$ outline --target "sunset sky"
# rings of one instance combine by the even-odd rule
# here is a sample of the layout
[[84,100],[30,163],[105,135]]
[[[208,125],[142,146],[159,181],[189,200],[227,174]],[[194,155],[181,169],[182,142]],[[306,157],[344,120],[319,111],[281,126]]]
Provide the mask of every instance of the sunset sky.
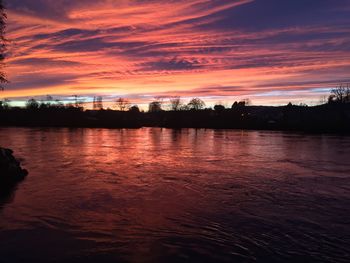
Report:
[[221,102],[229,106],[236,100],[250,98],[255,105],[282,105],[289,102],[314,104],[319,102],[321,97],[329,93],[329,89],[342,82],[350,82],[350,0],[149,0],[7,0],[8,22],[7,37],[10,41],[5,69],[10,80],[1,96],[9,98],[16,103],[32,97],[40,98],[48,94],[67,101],[76,93],[89,101],[93,96],[102,95],[107,102],[119,97],[128,97],[134,104],[145,105],[155,97],[181,96],[185,101],[192,97],[200,97],[210,105]]

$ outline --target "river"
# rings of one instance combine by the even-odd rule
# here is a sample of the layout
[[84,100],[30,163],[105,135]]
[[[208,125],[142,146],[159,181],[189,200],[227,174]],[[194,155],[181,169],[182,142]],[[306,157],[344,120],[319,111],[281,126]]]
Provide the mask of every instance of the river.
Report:
[[333,135],[317,135],[281,132],[189,129],[177,130],[155,128],[129,129],[100,129],[0,128],[0,146],[13,149],[25,168],[29,171],[28,177],[9,193],[0,197],[0,262],[221,262],[348,262],[350,255],[350,137]]

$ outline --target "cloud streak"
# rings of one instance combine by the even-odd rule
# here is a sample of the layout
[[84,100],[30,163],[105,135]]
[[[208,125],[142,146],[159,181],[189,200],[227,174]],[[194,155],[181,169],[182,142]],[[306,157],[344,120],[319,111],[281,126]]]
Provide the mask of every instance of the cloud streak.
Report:
[[329,0],[282,1],[272,0],[184,0],[174,1],[146,0],[99,1],[85,0],[79,1],[57,0],[12,0],[8,5],[8,38],[12,39],[8,52],[7,67],[8,75],[11,81],[3,95],[10,98],[37,96],[47,94],[69,96],[73,92],[88,96],[103,94],[107,96],[142,96],[142,94],[196,96],[209,100],[215,97],[224,97],[228,102],[244,96],[254,97],[259,104],[272,104],[284,103],[286,99],[314,101],[319,100],[321,90],[329,89],[340,81],[349,79],[350,57],[349,13],[350,3],[344,0],[335,1]]

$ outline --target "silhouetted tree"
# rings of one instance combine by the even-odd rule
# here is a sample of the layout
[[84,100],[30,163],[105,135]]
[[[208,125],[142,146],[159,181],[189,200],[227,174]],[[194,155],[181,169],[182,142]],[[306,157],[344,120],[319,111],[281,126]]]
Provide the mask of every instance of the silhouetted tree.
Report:
[[6,76],[3,70],[3,62],[5,57],[6,45],[5,33],[6,23],[6,16],[4,4],[2,0],[0,0],[0,89],[3,90],[3,84],[7,82]]
[[84,100],[82,99],[80,99],[79,95],[73,95],[74,99],[74,104],[69,104],[69,107],[74,107],[79,109],[83,109],[84,104]]
[[34,110],[32,109],[37,109],[39,108],[39,104],[38,101],[33,98],[29,99],[26,103],[26,108],[29,109]]
[[96,110],[97,106],[96,108],[96,98],[94,95],[93,100],[93,105],[92,106],[93,110]]
[[103,100],[102,96],[97,96],[99,97],[94,97],[93,100],[93,109],[96,110],[102,110],[103,108]]
[[335,102],[335,96],[334,95],[330,95],[328,98],[328,104],[331,104]]
[[46,109],[51,107],[51,102],[53,101],[53,97],[49,95],[47,95],[46,98],[42,99],[39,106],[40,109]]
[[133,106],[129,108],[129,112],[135,113],[139,113],[140,111],[139,107],[136,105]]
[[248,104],[249,106],[250,101],[248,100],[243,100],[238,102],[236,101],[234,102],[231,108],[234,109],[235,109],[247,106]]
[[350,102],[350,85],[348,84],[340,84],[339,86],[331,90],[331,94],[328,101],[330,102],[345,103]]
[[170,102],[170,109],[174,111],[176,111],[180,110],[182,105],[181,98],[179,96],[175,96],[177,97],[174,97],[169,100]]
[[188,104],[189,108],[193,110],[200,110],[204,108],[205,106],[205,105],[204,101],[198,98],[193,98]]
[[214,109],[216,112],[221,112],[225,110],[225,107],[222,105],[216,105],[215,104]]
[[128,110],[130,107],[130,103],[128,99],[124,98],[118,98],[115,102],[115,108],[116,106],[117,110],[124,111]]
[[180,110],[182,111],[186,111],[190,110],[190,108],[187,104],[183,104],[182,106],[181,104]]
[[149,112],[157,112],[162,111],[162,102],[160,100],[156,100],[152,102],[149,105]]
[[50,104],[48,103],[43,102],[39,103],[39,108],[42,109],[46,109],[50,108]]
[[0,101],[0,109],[9,109],[10,107],[10,100],[6,98],[4,100]]

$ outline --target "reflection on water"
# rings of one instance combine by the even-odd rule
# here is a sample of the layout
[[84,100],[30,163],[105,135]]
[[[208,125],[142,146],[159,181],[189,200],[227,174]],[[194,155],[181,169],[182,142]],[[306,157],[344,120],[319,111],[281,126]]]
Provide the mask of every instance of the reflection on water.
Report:
[[19,185],[13,200],[9,200],[0,213],[0,262],[179,262],[186,261],[215,262],[219,261],[270,262],[293,261],[347,262],[350,252],[349,244],[350,184],[350,137],[265,132],[248,132],[221,130],[193,130],[145,129],[129,130],[88,129],[41,129],[1,128],[0,133],[0,145],[14,149],[17,156],[22,158],[23,165],[30,173],[29,177]]

